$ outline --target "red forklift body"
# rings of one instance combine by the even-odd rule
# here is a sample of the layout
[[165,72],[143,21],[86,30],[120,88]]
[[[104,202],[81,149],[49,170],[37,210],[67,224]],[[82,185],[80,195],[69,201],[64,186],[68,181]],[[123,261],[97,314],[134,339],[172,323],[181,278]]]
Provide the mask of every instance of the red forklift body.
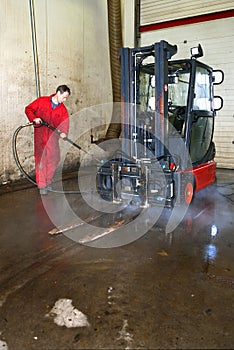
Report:
[[196,187],[196,191],[198,191],[215,182],[216,178],[216,162],[213,160],[212,160],[205,163],[203,163],[200,165],[194,167],[191,172],[194,176]]

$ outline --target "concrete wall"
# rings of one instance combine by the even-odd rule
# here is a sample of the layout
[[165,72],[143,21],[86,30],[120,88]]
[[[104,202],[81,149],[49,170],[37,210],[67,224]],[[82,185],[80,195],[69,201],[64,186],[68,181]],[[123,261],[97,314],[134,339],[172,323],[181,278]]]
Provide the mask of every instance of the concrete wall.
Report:
[[[79,111],[90,106],[111,102],[112,98],[109,58],[108,25],[107,18],[107,5],[106,0],[34,0],[35,10],[35,19],[38,55],[40,86],[41,96],[53,93],[58,85],[66,83],[71,89],[72,93],[66,103],[67,108],[71,116],[75,116],[77,125],[82,125],[82,117],[79,121]],[[0,28],[1,32],[0,49],[0,82],[1,86],[0,103],[0,116],[1,120],[0,137],[1,156],[0,161],[0,184],[20,178],[20,174],[12,155],[12,135],[18,126],[26,123],[27,119],[24,113],[25,106],[37,97],[32,44],[32,37],[30,17],[30,0],[1,0],[1,15]],[[33,147],[33,131],[31,126],[22,130],[17,139],[17,150],[26,171],[30,172],[34,170]]]

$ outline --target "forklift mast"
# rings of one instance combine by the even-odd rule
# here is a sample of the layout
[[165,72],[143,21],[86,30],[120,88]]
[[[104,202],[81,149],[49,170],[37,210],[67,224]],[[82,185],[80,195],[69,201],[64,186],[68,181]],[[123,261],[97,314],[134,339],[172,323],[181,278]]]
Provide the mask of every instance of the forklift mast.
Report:
[[[200,45],[195,50],[190,59],[176,60],[170,60],[177,52],[177,46],[162,40],[150,46],[139,48],[122,48],[120,53],[121,57],[121,97],[122,101],[121,122],[122,129],[121,140],[122,156],[115,156],[100,167],[97,174],[97,187],[102,198],[116,202],[130,199],[144,207],[157,204],[173,208],[174,204],[190,203],[195,192],[207,186],[215,181],[216,164],[214,160],[215,148],[213,140],[214,122],[216,111],[214,104],[214,85],[222,83],[223,79],[223,72],[216,71],[196,59],[202,56],[202,50]],[[216,81],[214,75],[217,72],[221,74],[220,81]],[[220,101],[220,109],[222,108],[223,102],[221,97],[217,96]]]
[[[122,101],[124,101],[124,113],[122,117],[122,132],[123,140],[133,140],[133,143],[137,142],[141,132],[138,126],[146,129],[143,122],[147,123],[147,119],[142,116],[140,112],[145,113],[149,112],[150,84],[152,84],[152,78],[154,77],[155,86],[154,101],[154,106],[151,117],[154,121],[153,130],[151,127],[151,132],[154,136],[155,146],[153,153],[155,157],[159,157],[165,155],[168,142],[167,123],[168,103],[167,105],[168,95],[167,87],[168,83],[168,61],[177,51],[177,47],[171,45],[164,41],[160,42],[148,47],[134,49],[124,48],[121,49],[121,60],[122,64],[121,79],[121,83]],[[141,80],[144,73],[148,78],[146,91],[142,91],[141,84],[145,84]],[[147,101],[144,109],[140,110],[141,106],[141,97],[143,97],[146,94]],[[132,149],[128,154],[132,157],[138,157]],[[145,65],[145,61],[150,59],[154,61]],[[123,150],[127,151],[124,144],[123,145]],[[127,125],[133,126],[131,128],[125,127]]]

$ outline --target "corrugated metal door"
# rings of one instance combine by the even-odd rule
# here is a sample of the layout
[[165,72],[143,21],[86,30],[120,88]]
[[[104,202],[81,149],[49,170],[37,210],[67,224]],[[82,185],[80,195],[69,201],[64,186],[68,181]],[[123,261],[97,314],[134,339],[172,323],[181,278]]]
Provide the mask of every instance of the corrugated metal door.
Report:
[[[215,94],[223,97],[224,101],[224,106],[222,110],[218,112],[216,117],[214,139],[216,146],[216,158],[217,166],[221,168],[234,168],[234,83],[234,16],[212,20],[203,21],[199,22],[199,16],[212,11],[222,11],[229,10],[234,1],[196,1],[194,5],[189,1],[161,1],[141,0],[141,6],[142,10],[141,19],[141,25],[156,23],[163,21],[168,21],[168,25],[158,30],[148,30],[150,27],[146,30],[141,32],[141,46],[149,45],[160,40],[165,40],[178,46],[178,53],[172,58],[176,59],[190,57],[190,47],[197,46],[199,42],[203,46],[204,56],[200,60],[216,69],[223,69],[225,76],[223,84],[215,87]],[[177,19],[195,15],[198,16],[195,21],[190,24],[180,22],[176,25],[170,26],[170,22]],[[190,7],[190,12],[187,11]]]
[[188,0],[141,0],[140,5],[141,11],[140,20],[142,25],[161,22],[190,17],[206,14],[213,13],[225,10],[229,10],[234,8],[234,4],[233,0],[198,0],[194,1]]

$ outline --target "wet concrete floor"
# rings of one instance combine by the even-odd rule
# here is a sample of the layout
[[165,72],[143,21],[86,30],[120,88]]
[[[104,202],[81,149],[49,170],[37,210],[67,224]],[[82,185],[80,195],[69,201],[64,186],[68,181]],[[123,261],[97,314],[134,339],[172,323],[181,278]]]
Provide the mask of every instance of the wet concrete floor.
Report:
[[[129,223],[128,231],[132,232],[134,239],[127,243],[123,240],[105,248],[105,235],[103,246],[95,241],[90,245],[78,243],[75,235],[64,234],[48,235],[58,222],[64,230],[73,219],[63,211],[64,202],[60,205],[60,193],[52,193],[42,199],[35,187],[6,185],[0,189],[1,228],[0,233],[0,349],[20,350],[33,349],[43,350],[100,349],[234,349],[233,316],[234,267],[233,251],[234,243],[234,171],[217,169],[217,184],[198,193],[183,219],[172,232],[166,232],[167,214],[163,211],[155,223],[145,234],[139,235],[139,230],[135,228],[134,220]],[[88,209],[80,199],[79,194],[71,194],[66,196],[68,202],[83,219],[92,214],[92,208]],[[58,215],[54,218],[47,205]],[[84,227],[78,224],[76,233]],[[87,236],[90,227],[88,224],[85,235]],[[60,305],[54,310],[55,302]],[[72,179],[66,183],[71,186]]]

